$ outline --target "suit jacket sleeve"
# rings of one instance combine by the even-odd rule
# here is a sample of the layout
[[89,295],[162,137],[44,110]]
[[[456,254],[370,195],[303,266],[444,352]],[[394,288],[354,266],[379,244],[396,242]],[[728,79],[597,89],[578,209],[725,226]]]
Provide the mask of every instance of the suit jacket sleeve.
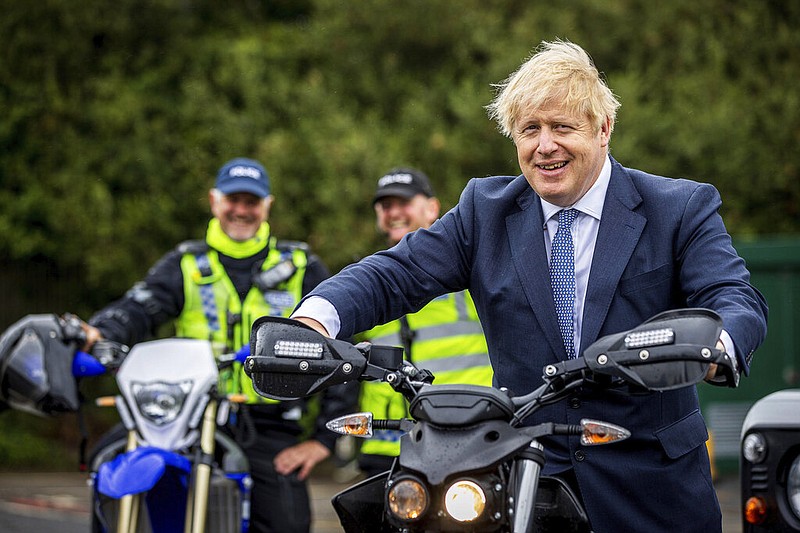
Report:
[[[318,286],[311,294],[325,298],[333,304],[339,314],[342,327],[338,338],[347,338],[420,309],[436,296],[466,289],[469,277],[470,230],[464,227],[461,202],[428,229],[420,229],[405,236],[395,247],[375,253],[348,267]],[[469,196],[469,184],[462,197]]]
[[688,307],[701,307],[713,309],[722,316],[724,329],[729,333],[734,342],[740,365],[745,374],[749,373],[749,365],[754,351],[765,339],[767,324],[767,306],[762,294],[749,283],[750,275],[743,260],[737,253],[718,213],[722,203],[718,192],[712,185],[699,184],[687,202],[684,216],[677,230],[678,253],[676,260],[681,266],[679,271],[680,285]]

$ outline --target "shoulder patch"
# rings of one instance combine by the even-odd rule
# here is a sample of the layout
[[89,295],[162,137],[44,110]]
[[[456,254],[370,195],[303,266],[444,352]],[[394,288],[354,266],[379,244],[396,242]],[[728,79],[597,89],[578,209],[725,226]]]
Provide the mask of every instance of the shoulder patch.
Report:
[[177,251],[183,255],[186,254],[191,254],[195,255],[203,253],[209,250],[210,248],[207,243],[203,240],[188,240],[180,243],[176,248]]

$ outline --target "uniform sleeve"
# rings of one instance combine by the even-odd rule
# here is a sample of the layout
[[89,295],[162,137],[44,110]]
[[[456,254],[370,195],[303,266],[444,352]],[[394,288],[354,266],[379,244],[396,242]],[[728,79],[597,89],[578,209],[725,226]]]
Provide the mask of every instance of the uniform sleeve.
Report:
[[90,318],[89,324],[98,328],[105,338],[130,345],[153,337],[161,325],[178,317],[184,305],[183,277],[180,265],[182,255],[177,251],[172,251],[160,259],[148,272],[145,278],[137,283],[121,298],[111,303]]

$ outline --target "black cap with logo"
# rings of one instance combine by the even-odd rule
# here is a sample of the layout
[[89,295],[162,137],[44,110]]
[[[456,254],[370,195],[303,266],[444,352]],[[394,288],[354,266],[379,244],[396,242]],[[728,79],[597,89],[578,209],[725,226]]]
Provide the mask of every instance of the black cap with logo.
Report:
[[435,196],[428,178],[424,173],[418,170],[410,168],[396,168],[391,170],[379,179],[377,185],[377,189],[373,199],[373,204],[383,198],[395,196],[410,199],[418,194],[422,194],[429,198]]

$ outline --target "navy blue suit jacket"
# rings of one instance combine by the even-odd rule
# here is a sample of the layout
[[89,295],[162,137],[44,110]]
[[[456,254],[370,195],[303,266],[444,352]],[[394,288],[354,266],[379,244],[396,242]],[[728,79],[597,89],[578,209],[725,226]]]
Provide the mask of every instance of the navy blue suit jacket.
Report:
[[[326,298],[335,305],[342,323],[342,338],[417,310],[437,294],[465,289],[471,290],[486,335],[497,384],[522,395],[540,385],[543,366],[566,358],[552,296],[544,240],[541,202],[522,175],[471,179],[457,204],[428,230],[417,230],[392,249],[370,256],[319,286],[312,294]],[[715,187],[686,180],[669,179],[626,168],[612,159],[612,172],[600,223],[584,306],[582,349],[602,336],[634,327],[663,310],[699,306],[717,311],[734,342],[741,367],[747,371],[751,354],[765,338],[767,308],[762,296],[749,283],[749,274],[733,246],[718,211],[721,201]],[[547,420],[575,424],[582,418],[594,418],[622,425],[634,433],[629,440],[610,446],[583,448],[576,438],[547,440],[547,472],[574,468],[595,531],[718,531],[721,527],[720,512],[711,482],[705,443],[707,433],[694,386],[675,391],[635,395],[614,391],[581,391],[568,401],[541,410],[526,422]]]

